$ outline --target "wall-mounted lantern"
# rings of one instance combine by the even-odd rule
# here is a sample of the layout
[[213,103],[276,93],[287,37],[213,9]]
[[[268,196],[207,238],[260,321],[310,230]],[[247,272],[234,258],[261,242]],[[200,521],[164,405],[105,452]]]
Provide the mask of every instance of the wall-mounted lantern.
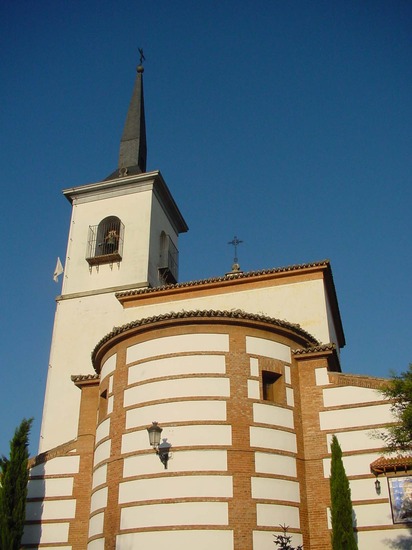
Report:
[[167,468],[168,461],[170,457],[169,451],[171,445],[167,443],[165,439],[164,439],[162,444],[160,444],[161,434],[163,430],[158,424],[158,422],[154,421],[151,426],[147,429],[149,437],[150,444],[153,448],[163,464],[165,469]]
[[378,495],[382,494],[381,493],[381,485],[380,481],[376,475],[375,483],[374,481],[376,493]]

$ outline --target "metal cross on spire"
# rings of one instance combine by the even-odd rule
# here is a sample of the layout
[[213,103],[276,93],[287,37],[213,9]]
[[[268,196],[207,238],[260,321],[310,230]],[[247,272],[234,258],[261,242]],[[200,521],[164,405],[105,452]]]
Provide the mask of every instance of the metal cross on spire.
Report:
[[140,54],[140,65],[144,64],[143,63],[146,59],[144,55],[143,49],[142,48],[138,48],[138,50]]
[[234,246],[234,264],[238,264],[237,249],[238,245],[242,243],[243,243],[243,241],[238,239],[239,238],[235,235],[232,241],[229,241],[228,244]]

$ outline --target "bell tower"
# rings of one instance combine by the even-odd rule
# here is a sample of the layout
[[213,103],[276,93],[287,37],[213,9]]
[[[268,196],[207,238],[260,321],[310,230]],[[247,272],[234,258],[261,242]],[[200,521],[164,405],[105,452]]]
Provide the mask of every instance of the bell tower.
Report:
[[57,299],[40,441],[40,453],[75,437],[79,410],[79,392],[69,377],[79,372],[94,372],[90,360],[90,351],[98,340],[115,325],[124,322],[123,311],[115,297],[116,292],[147,287],[155,287],[178,282],[178,236],[188,228],[160,172],[146,170],[147,149],[143,86],[143,67],[140,63],[120,145],[118,168],[102,181],[69,188],[62,192],[72,205],[72,212],[61,295]]

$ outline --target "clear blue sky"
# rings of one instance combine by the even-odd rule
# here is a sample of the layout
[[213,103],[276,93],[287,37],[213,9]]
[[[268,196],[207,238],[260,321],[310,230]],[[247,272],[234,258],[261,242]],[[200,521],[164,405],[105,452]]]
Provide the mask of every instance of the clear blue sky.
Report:
[[31,452],[37,449],[56,296],[61,290],[51,279],[57,255],[64,259],[71,206],[61,194],[61,189],[103,179],[116,167],[120,137],[133,86],[139,46],[145,49],[145,91],[149,170],[160,168],[191,230],[180,240],[181,281],[223,275],[231,266],[233,250],[227,243],[235,234],[244,241],[237,252],[244,271],[331,259],[347,344],[342,353],[343,371],[386,377],[391,368],[400,372],[412,359],[411,347],[412,61],[412,5],[410,1],[348,0],[336,1],[218,0],[96,1],[17,1],[0,3],[0,96],[2,208],[1,330],[2,340],[0,419],[0,453],[8,454],[8,442],[22,417],[34,417]]

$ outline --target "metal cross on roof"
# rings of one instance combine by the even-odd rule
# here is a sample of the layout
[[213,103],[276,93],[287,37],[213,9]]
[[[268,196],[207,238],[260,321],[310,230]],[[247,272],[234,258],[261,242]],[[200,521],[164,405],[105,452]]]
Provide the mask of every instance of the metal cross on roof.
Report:
[[239,238],[235,235],[232,241],[229,241],[228,244],[234,246],[234,264],[237,264],[238,262],[237,252],[237,248],[239,244],[243,243],[243,241],[238,239]]
[[142,48],[138,48],[138,50],[140,54],[140,64],[141,66],[144,60],[145,62],[145,57],[143,51],[143,49]]

